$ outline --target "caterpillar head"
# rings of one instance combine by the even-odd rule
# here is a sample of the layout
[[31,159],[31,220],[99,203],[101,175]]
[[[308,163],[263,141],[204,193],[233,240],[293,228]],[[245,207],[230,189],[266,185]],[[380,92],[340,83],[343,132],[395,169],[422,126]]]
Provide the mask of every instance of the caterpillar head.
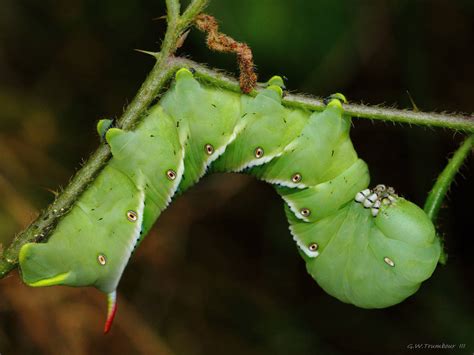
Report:
[[[351,303],[364,308],[383,308],[399,303],[412,294],[419,288],[422,282],[431,276],[438,262],[441,250],[439,240],[436,236],[434,226],[423,210],[414,204],[396,195],[392,189],[380,185],[371,190],[364,190],[357,194],[356,198],[331,215],[312,223],[307,222],[294,218],[290,219],[290,228],[301,255],[305,261],[308,272],[326,292],[346,303]],[[363,202],[371,199],[370,206],[366,207]],[[377,212],[374,216],[374,206],[378,206]]]

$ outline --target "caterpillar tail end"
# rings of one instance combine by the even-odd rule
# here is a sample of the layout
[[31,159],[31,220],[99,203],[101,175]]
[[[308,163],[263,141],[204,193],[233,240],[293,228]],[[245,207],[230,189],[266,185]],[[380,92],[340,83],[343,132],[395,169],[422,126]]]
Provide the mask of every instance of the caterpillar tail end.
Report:
[[106,334],[110,331],[117,309],[117,302],[116,298],[117,294],[115,290],[112,292],[107,294],[107,303],[108,301],[107,310],[107,317],[104,328],[104,334]]

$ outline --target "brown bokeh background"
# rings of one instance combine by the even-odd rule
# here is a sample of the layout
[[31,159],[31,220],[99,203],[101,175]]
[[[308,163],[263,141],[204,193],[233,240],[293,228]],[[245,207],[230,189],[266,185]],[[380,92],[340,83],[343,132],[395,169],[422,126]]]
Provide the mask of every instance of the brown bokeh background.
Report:
[[[22,284],[16,271],[0,282],[0,353],[5,354],[335,354],[409,354],[408,344],[466,344],[466,348],[452,350],[448,353],[474,353],[473,220],[473,164],[471,159],[453,186],[437,223],[449,256],[448,265],[438,268],[417,294],[401,304],[384,310],[364,310],[342,303],[324,293],[307,274],[287,229],[281,202],[271,187],[242,175],[219,175],[208,177],[175,202],[164,214],[130,262],[119,287],[119,310],[112,332],[104,337],[101,332],[106,310],[105,297],[96,290],[60,287],[33,289]],[[138,48],[156,51],[167,24],[158,18],[165,14],[164,1],[136,0],[66,0],[52,1],[2,0],[0,9],[0,241],[4,246],[53,199],[53,191],[64,185],[98,143],[94,124],[102,117],[119,117],[153,64],[151,59],[132,50]],[[252,46],[261,81],[277,73],[288,77],[288,89],[323,96],[341,90],[351,101],[411,108],[407,90],[421,110],[474,112],[473,76],[474,3],[470,0],[436,1],[233,0],[213,1],[208,11],[220,20],[223,31]],[[463,136],[450,131],[355,120],[352,137],[360,156],[370,164],[373,182],[394,185],[401,194],[421,205],[434,180]],[[236,73],[235,59],[207,51],[202,33],[193,31],[178,54]]]

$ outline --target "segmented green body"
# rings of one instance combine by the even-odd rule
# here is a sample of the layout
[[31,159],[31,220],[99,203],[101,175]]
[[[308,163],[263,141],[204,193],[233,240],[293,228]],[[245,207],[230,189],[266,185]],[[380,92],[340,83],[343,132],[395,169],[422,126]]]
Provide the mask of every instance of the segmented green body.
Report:
[[[137,128],[132,133],[113,128],[107,130],[105,136],[111,148],[113,158],[71,210],[60,222],[47,243],[26,245],[21,249],[20,264],[24,281],[31,286],[63,285],[78,286],[92,285],[109,294],[114,293],[124,268],[132,252],[176,193],[181,193],[194,184],[207,172],[245,172],[274,185],[285,202],[291,232],[306,263],[308,272],[327,292],[343,301],[367,308],[379,308],[396,304],[415,292],[423,281],[432,274],[440,255],[440,245],[431,222],[420,208],[380,186],[368,191],[369,177],[367,166],[357,155],[349,138],[350,118],[345,115],[339,98],[331,100],[324,111],[312,113],[297,109],[289,109],[281,104],[282,91],[279,78],[273,78],[266,89],[253,98],[200,84],[187,69],[180,69],[173,85]],[[105,131],[106,122],[101,122],[98,131]]]

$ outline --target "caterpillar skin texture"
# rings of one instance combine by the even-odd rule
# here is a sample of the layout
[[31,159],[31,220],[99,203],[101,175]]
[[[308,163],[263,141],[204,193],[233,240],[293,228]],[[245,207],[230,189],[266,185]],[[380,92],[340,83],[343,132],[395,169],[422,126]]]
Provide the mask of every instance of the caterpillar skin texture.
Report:
[[380,308],[394,305],[414,293],[435,269],[440,253],[440,245],[432,223],[420,208],[395,194],[393,190],[381,185],[370,191],[368,166],[358,157],[349,138],[350,120],[344,113],[341,102],[345,100],[341,94],[334,95],[323,112],[312,112],[286,108],[281,103],[283,81],[278,77],[272,78],[266,87],[255,98],[200,84],[186,68],[177,72],[173,85],[135,130],[128,132],[109,127],[111,122],[101,121],[98,127],[111,147],[112,159],[57,226],[47,243],[30,243],[22,247],[19,258],[23,280],[30,286],[68,285],[73,286],[93,286],[109,295],[109,308],[106,332],[110,326],[116,307],[115,301],[117,285],[131,254],[175,195],[183,192],[198,181],[207,172],[245,172],[273,185],[284,201],[291,232],[310,274],[325,291],[342,301],[366,308]]

